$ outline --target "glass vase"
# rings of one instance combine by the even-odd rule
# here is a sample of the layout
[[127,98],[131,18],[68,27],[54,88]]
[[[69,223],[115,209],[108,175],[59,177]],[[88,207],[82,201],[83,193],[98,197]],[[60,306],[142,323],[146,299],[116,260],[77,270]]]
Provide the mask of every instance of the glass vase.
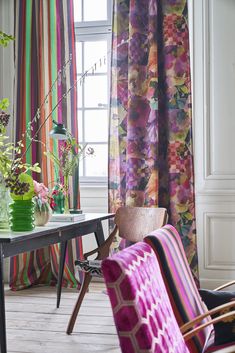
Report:
[[7,189],[3,180],[1,178],[0,181],[0,229],[9,229],[9,206],[10,200],[9,189]]
[[47,223],[49,222],[52,212],[51,208],[48,202],[46,202],[44,203],[39,206],[36,202],[35,205],[34,215],[35,219],[35,225],[38,226],[43,226]]
[[69,178],[68,176],[64,176],[64,188],[65,196],[64,209],[64,213],[66,214],[70,213],[69,206]]
[[30,231],[34,229],[35,227],[34,220],[34,211],[35,205],[33,201],[31,200],[14,200],[10,205],[10,227],[12,231]]
[[54,185],[52,196],[54,201],[53,213],[59,214],[63,214],[64,213],[64,209],[65,197],[63,192],[61,191],[59,186],[58,185]]

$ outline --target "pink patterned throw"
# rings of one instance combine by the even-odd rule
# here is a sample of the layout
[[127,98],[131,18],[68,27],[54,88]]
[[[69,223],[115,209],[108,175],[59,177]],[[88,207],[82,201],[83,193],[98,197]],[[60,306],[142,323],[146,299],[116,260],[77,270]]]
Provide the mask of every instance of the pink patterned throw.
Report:
[[119,337],[122,353],[189,353],[175,319],[162,277],[158,263],[155,254],[148,244],[140,242],[104,260],[102,264],[102,269],[111,303],[115,322]]

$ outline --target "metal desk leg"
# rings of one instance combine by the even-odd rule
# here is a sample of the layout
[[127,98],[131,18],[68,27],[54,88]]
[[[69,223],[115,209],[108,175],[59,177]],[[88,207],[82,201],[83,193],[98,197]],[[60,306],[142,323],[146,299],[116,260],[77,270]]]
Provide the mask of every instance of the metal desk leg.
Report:
[[102,245],[105,241],[103,230],[102,224],[100,220],[97,224],[97,230],[94,232],[95,234],[96,241],[98,246]]
[[65,259],[67,247],[67,241],[62,241],[60,244],[60,254],[59,271],[58,275],[57,292],[57,308],[59,308],[61,296],[62,282],[63,275],[64,269]]
[[6,336],[6,328],[5,309],[5,299],[4,292],[3,273],[3,257],[2,248],[0,244],[0,352],[3,353],[7,353]]

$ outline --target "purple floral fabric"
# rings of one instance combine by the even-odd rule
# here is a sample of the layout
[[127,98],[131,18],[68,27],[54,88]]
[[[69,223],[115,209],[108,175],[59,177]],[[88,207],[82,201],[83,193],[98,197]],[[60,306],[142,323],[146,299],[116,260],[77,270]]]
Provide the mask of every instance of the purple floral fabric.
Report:
[[187,0],[115,0],[113,30],[111,113],[110,125],[109,174],[109,199],[110,211],[114,211],[121,205],[133,206],[166,207],[168,211],[170,223],[176,227],[181,236],[189,262],[196,280],[198,276],[196,244],[194,190],[193,168],[191,99],[188,21],[187,16]]

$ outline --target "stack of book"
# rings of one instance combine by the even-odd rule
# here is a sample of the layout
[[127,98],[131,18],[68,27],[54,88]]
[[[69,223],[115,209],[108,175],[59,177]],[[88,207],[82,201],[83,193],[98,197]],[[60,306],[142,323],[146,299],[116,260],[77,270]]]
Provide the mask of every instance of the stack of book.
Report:
[[53,222],[73,222],[80,221],[85,219],[85,215],[84,213],[76,214],[58,214],[54,213],[51,218],[50,221]]

